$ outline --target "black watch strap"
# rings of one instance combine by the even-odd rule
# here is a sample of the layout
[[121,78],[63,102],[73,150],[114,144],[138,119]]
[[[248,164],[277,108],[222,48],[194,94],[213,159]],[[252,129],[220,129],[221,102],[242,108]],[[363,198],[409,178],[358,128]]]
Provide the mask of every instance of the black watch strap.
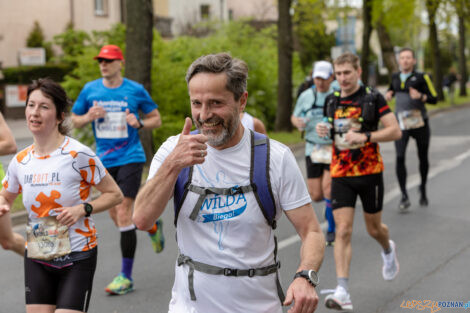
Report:
[[89,217],[93,211],[93,206],[91,204],[84,202],[86,203],[82,203],[84,204],[85,217]]
[[295,274],[294,279],[299,278],[297,277],[302,277],[304,278],[314,287],[318,286],[319,282],[319,279],[317,274],[316,271],[312,270],[302,270],[304,271],[300,271]]

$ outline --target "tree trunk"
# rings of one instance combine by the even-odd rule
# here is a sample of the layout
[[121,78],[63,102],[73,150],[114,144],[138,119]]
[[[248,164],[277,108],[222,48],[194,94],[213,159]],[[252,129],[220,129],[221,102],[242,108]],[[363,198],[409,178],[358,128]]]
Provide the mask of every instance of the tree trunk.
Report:
[[442,84],[443,78],[440,61],[441,61],[439,46],[437,27],[435,21],[437,8],[439,5],[439,0],[426,0],[426,5],[428,13],[429,19],[429,38],[431,54],[431,62],[433,66],[433,80],[434,86],[437,92],[437,96],[438,100],[444,100],[443,88]]
[[466,32],[465,20],[463,10],[458,11],[459,31],[459,63],[460,85],[460,89],[459,96],[466,96],[467,94],[466,86],[467,78],[466,58],[465,55],[465,30]]
[[380,43],[383,61],[390,75],[391,74],[399,71],[399,69],[395,54],[389,33],[385,26],[384,26],[380,20],[375,26],[376,30],[377,30]]
[[364,84],[368,85],[369,69],[369,65],[370,45],[369,45],[372,28],[371,20],[372,0],[363,0],[363,11],[362,9],[363,17],[362,15],[363,23],[362,45],[361,58],[360,62],[362,70],[362,80]]
[[292,127],[290,120],[292,105],[292,49],[292,25],[290,13],[291,0],[278,0],[278,7],[279,16],[278,21],[278,100],[275,127],[276,131],[290,131]]
[[[151,89],[152,48],[153,36],[153,9],[152,0],[126,0],[125,4],[126,10],[126,57],[125,76],[130,79],[142,84],[149,93]],[[145,152],[148,165],[152,159],[155,152],[153,142],[152,130],[141,130],[139,133]]]

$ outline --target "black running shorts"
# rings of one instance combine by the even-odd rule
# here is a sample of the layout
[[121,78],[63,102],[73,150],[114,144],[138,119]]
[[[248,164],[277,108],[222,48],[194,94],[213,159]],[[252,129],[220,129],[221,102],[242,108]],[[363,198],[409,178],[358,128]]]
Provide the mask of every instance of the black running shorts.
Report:
[[360,197],[364,212],[373,214],[381,211],[383,206],[384,186],[382,173],[369,175],[352,177],[346,177],[332,178],[331,192],[332,210],[344,207],[355,207],[357,196]]
[[120,188],[124,196],[130,198],[135,199],[141,184],[142,173],[143,169],[144,163],[132,163],[121,166],[106,168],[111,175],[114,179]]
[[97,249],[96,247],[90,257],[79,261],[74,261],[73,265],[66,267],[60,269],[38,263],[27,257],[24,258],[25,272],[25,287],[26,305],[33,304],[40,304],[55,305],[57,309],[63,309],[76,310],[82,312],[87,312],[90,300],[92,289],[93,279],[96,267],[97,257]]
[[306,156],[306,162],[307,178],[311,179],[312,178],[318,178],[322,176],[325,170],[329,171],[330,169],[330,164],[318,163],[313,163],[311,160],[310,156]]

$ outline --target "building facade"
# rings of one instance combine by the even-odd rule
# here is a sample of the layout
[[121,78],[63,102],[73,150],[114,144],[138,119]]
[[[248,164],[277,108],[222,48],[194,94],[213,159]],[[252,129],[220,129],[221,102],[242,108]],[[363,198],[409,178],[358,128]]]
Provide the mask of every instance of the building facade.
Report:
[[109,29],[110,25],[123,21],[122,11],[123,0],[22,0],[6,1],[2,0],[0,3],[0,61],[3,67],[18,66],[18,51],[26,46],[26,41],[36,21],[38,22],[44,33],[45,41],[52,41],[54,36],[63,32],[68,24],[72,22],[75,28],[87,31],[96,30],[104,30]]

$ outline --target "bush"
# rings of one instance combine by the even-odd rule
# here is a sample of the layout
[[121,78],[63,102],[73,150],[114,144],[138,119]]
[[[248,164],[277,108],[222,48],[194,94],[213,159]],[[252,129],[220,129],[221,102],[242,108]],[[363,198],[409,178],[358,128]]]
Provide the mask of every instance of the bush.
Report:
[[73,68],[68,64],[47,64],[43,66],[27,66],[11,67],[2,69],[4,76],[4,83],[11,84],[30,84],[32,80],[40,78],[47,77],[59,82],[64,80],[64,78]]

